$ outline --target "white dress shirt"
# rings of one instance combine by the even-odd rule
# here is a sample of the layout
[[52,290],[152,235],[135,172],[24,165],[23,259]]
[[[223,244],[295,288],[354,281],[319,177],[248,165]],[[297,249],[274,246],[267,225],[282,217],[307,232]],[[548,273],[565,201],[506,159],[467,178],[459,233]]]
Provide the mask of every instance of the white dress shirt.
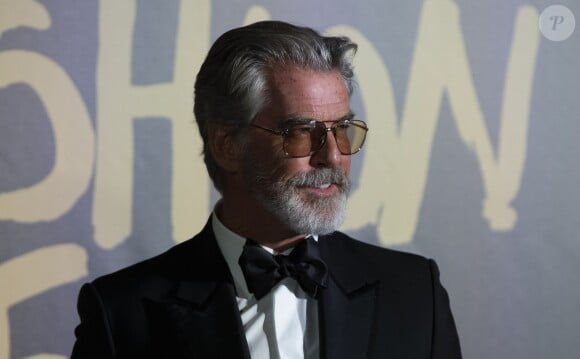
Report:
[[[312,359],[319,358],[318,314],[317,301],[307,295],[293,278],[285,278],[280,282],[265,296],[258,300],[249,291],[238,261],[247,240],[233,232],[224,226],[214,212],[212,219],[213,230],[219,247],[226,261],[233,278],[238,306],[251,357],[255,359]],[[263,247],[271,253],[288,255],[292,248],[280,253],[274,252],[271,248]]]

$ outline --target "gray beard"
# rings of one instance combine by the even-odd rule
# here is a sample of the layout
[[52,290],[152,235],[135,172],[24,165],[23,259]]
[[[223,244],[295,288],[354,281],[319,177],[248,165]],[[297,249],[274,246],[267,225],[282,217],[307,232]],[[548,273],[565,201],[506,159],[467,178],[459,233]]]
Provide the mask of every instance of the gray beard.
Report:
[[[344,171],[338,168],[319,168],[306,173],[300,174],[287,180],[281,180],[280,174],[274,173],[266,176],[258,164],[247,159],[244,170],[249,190],[264,207],[276,216],[294,232],[304,234],[327,234],[336,230],[344,222],[348,194],[350,190],[350,181]],[[304,192],[301,198],[298,187],[305,186],[315,186],[331,183],[337,186],[338,190],[335,195],[327,197],[321,197]]]

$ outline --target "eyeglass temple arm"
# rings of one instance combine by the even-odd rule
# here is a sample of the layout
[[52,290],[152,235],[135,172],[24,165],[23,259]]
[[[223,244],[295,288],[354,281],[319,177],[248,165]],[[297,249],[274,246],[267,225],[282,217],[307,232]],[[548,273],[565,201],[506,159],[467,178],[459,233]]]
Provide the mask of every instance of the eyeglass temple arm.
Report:
[[274,134],[281,136],[285,136],[287,135],[287,131],[286,130],[282,131],[279,131],[264,127],[257,124],[251,123],[250,126],[261,129]]

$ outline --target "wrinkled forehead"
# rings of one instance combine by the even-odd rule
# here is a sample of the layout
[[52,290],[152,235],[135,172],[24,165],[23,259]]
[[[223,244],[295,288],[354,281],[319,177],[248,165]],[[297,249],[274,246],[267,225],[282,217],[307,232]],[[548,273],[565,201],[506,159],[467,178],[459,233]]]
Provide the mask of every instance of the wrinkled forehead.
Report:
[[269,73],[267,90],[266,94],[267,100],[263,110],[271,115],[275,115],[276,122],[296,120],[338,121],[351,114],[348,91],[340,74],[337,70],[327,71],[319,71],[287,66],[274,69]]
[[314,118],[304,117],[297,115],[293,116],[291,115],[286,118],[281,118],[278,123],[283,127],[301,126],[305,125],[316,126],[324,126],[329,127],[335,124],[341,123],[353,120],[355,118],[355,114],[350,110],[348,113],[340,117],[333,120],[321,120]]

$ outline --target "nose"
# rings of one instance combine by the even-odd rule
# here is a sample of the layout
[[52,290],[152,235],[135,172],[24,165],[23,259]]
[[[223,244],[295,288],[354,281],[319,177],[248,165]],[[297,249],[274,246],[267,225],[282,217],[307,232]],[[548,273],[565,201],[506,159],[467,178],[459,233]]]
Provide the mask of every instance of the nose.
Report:
[[336,167],[341,163],[342,155],[339,150],[333,131],[326,131],[326,138],[325,142],[320,150],[314,153],[311,157],[311,165],[314,167]]

